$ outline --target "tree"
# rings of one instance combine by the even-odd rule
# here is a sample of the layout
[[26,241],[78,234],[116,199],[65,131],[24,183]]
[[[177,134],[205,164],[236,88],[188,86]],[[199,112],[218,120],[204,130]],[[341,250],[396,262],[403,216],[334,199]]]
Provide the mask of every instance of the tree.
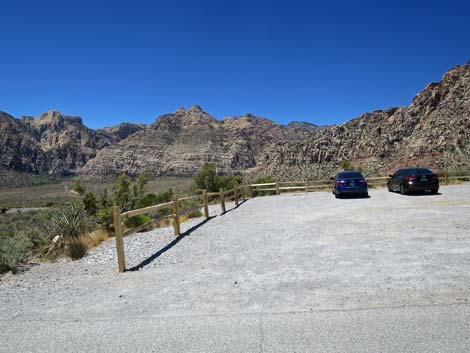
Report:
[[84,208],[88,215],[93,216],[95,216],[98,210],[98,208],[97,201],[95,196],[92,192],[88,192],[84,195],[83,202]]
[[108,189],[106,188],[104,188],[101,196],[100,203],[101,208],[105,208],[111,205],[110,204],[108,193]]
[[120,207],[121,211],[125,211],[131,208],[131,182],[129,176],[126,174],[121,174],[117,182],[113,186],[113,204]]
[[193,189],[198,190],[206,189],[210,192],[218,191],[217,185],[215,181],[217,175],[215,165],[209,163],[205,163],[199,172],[194,176]]
[[133,183],[127,174],[121,174],[117,182],[113,187],[113,204],[120,207],[122,211],[126,211],[134,208],[139,200],[143,196],[145,189],[146,185],[150,179],[151,173],[148,169],[140,174]]

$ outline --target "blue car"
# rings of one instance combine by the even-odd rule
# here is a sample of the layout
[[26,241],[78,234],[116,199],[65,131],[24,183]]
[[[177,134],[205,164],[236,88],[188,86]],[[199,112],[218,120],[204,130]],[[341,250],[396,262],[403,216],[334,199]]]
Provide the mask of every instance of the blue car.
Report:
[[356,195],[364,197],[368,197],[368,188],[367,181],[361,173],[357,171],[344,171],[336,174],[335,178],[330,178],[333,180],[333,184],[332,191],[336,198],[339,198],[344,195]]

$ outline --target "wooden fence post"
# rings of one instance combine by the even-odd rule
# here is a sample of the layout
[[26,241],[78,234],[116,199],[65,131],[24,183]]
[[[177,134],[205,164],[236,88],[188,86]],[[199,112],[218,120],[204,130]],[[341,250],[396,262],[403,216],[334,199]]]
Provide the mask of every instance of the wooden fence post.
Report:
[[446,168],[445,170],[445,175],[444,173],[445,179],[445,185],[448,185],[448,173]]
[[179,209],[179,203],[177,195],[174,195],[173,200],[173,204],[174,220],[173,224],[175,237],[180,235],[180,228]]
[[234,190],[235,205],[238,206],[239,202],[238,201],[238,185],[237,185]]
[[205,188],[203,191],[204,213],[204,216],[207,218],[209,218],[208,201],[207,191]]
[[250,183],[249,188],[249,192],[250,198],[253,198],[253,189]]
[[308,187],[309,185],[308,178],[305,182],[305,188],[307,194],[308,192]]
[[276,191],[276,195],[279,195],[280,194],[279,187],[278,183],[276,181],[275,185]]
[[220,199],[222,212],[224,213],[226,212],[225,201],[224,191],[222,188],[219,190],[220,194]]
[[126,270],[125,265],[125,258],[123,241],[122,230],[122,222],[120,212],[120,206],[113,206],[113,214],[114,226],[116,246],[117,251],[118,267],[118,271],[122,273]]

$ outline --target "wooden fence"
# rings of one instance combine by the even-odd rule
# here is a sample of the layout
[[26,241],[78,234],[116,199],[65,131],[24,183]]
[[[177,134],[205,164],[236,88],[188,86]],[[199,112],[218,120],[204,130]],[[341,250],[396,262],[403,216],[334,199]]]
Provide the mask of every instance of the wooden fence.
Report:
[[[222,213],[226,213],[226,208],[225,204],[226,200],[234,201],[237,206],[241,199],[245,199],[247,195],[246,186],[239,186],[229,190],[220,189],[220,192],[207,192],[205,189],[201,194],[180,198],[175,194],[172,201],[139,209],[122,212],[118,206],[113,207],[113,215],[119,272],[124,272],[126,268],[124,245],[124,237],[142,230],[147,229],[151,226],[162,221],[171,220],[173,227],[175,236],[181,235],[180,222],[182,217],[194,211],[203,209],[205,219],[209,218],[209,205],[214,204],[220,204]],[[127,220],[140,215],[150,215],[153,219],[139,226],[126,229],[124,222]],[[181,208],[182,204],[190,202],[192,207],[188,208]]]
[[[126,268],[124,246],[124,237],[142,230],[147,229],[154,224],[171,219],[175,236],[181,235],[180,225],[181,217],[197,210],[203,209],[205,219],[209,218],[209,205],[220,204],[222,214],[226,212],[226,200],[234,201],[237,206],[240,200],[243,200],[267,193],[279,195],[283,192],[305,192],[321,190],[332,186],[331,180],[320,180],[318,181],[279,182],[255,184],[241,185],[229,190],[220,189],[219,192],[207,192],[205,189],[201,194],[180,198],[175,195],[172,201],[161,204],[124,212],[122,214],[119,207],[115,206],[113,209],[113,215],[118,262],[118,268],[119,272],[124,272]],[[133,228],[126,229],[123,222],[131,218],[140,215],[152,215],[152,220],[146,223]],[[467,175],[452,175],[447,173],[439,175],[444,178],[444,183],[447,184],[453,180],[463,180],[470,181],[470,172],[464,173],[457,173]],[[375,177],[366,179],[371,186],[385,184],[389,177]],[[191,202],[193,207],[187,208],[182,208],[181,205],[186,202]],[[163,214],[159,214],[162,210],[166,210]]]

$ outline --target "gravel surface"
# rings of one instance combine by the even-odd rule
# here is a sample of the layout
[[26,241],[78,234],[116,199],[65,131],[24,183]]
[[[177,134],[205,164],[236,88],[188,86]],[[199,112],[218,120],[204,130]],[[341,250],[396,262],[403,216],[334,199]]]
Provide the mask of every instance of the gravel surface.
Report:
[[[0,343],[0,352],[55,351],[65,339],[65,351],[107,351],[96,346],[110,341],[109,351],[192,351],[196,352],[227,351],[323,351],[327,352],[364,351],[377,352],[380,344],[383,352],[469,352],[470,346],[470,185],[443,186],[441,195],[402,196],[382,189],[371,190],[369,199],[336,199],[329,193],[292,194],[251,199],[236,208],[229,204],[227,213],[221,216],[218,207],[211,207],[212,218],[205,223],[198,219],[182,224],[183,237],[175,238],[171,227],[125,237],[126,266],[137,270],[117,274],[114,239],[109,239],[83,259],[36,266],[24,274],[4,277],[0,283]],[[26,345],[21,341],[23,332],[35,332]],[[119,339],[121,330],[134,336]],[[398,339],[405,334],[405,341],[398,344],[392,338]],[[323,350],[317,347],[339,341]]]

